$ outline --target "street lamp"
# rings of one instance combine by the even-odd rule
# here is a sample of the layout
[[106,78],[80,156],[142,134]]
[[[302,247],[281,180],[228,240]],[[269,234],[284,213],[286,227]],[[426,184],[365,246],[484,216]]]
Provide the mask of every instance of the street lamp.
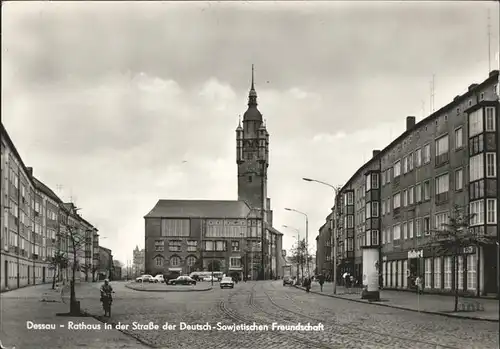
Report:
[[[334,209],[336,205],[335,206],[335,201],[338,194],[341,189],[340,185],[335,186],[322,181],[317,180],[308,178],[303,178],[304,181],[311,182],[315,182],[329,187],[334,190],[334,205],[332,208],[332,216],[330,222],[331,238],[331,242],[333,246],[332,258],[333,268],[333,294],[336,294],[337,274],[337,243],[336,228],[334,232],[334,223],[335,213]],[[335,229],[337,226],[335,223]]]
[[305,257],[307,265],[307,272],[309,278],[310,276],[309,268],[308,251],[308,216],[306,213],[293,209],[289,208],[285,208],[285,210],[295,212],[305,216],[306,222],[306,245]]

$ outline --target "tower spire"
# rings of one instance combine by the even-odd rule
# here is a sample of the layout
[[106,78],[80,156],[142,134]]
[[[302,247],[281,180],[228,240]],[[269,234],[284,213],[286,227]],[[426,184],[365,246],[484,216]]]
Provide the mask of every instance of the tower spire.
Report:
[[252,64],[252,68],[251,83],[251,90],[255,90],[254,85],[254,64]]
[[249,107],[253,106],[257,106],[257,94],[255,90],[254,81],[254,66],[252,63],[251,87],[249,93],[249,98],[248,105]]

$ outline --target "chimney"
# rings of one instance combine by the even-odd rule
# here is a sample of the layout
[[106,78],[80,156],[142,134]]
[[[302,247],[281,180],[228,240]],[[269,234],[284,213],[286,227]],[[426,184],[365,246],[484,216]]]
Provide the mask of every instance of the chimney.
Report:
[[373,158],[377,156],[381,151],[379,150],[373,150],[372,152],[372,156]]
[[407,117],[406,118],[406,131],[408,131],[412,129],[415,125],[416,121],[416,117],[414,116],[409,116]]
[[27,171],[30,177],[33,177],[33,168],[31,167],[27,167]]
[[489,77],[492,77],[498,74],[499,74],[499,70],[494,70],[489,73]]
[[468,91],[472,91],[474,88],[478,86],[479,85],[475,83],[473,84],[472,84],[468,87]]
[[460,95],[456,95],[458,96],[455,96],[453,100],[454,102],[458,100],[460,97]]

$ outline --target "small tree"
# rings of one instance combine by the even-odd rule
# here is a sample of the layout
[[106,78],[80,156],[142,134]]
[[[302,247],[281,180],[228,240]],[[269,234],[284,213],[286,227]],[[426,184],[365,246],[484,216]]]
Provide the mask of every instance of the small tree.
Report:
[[219,260],[211,260],[208,265],[208,271],[220,271],[221,267],[221,264]]
[[92,274],[92,278],[93,282],[97,281],[95,276],[96,273],[99,269],[99,265],[97,264],[93,265],[92,264],[92,268],[91,270]]
[[93,267],[92,264],[84,264],[80,266],[80,270],[84,273],[85,277],[85,281],[89,281],[88,280],[89,273],[91,273]]
[[50,264],[54,271],[53,279],[52,284],[52,289],[55,289],[55,286],[57,278],[61,270],[67,268],[68,264],[68,260],[64,253],[60,250],[57,250],[54,255],[51,259]]
[[72,270],[70,288],[71,288],[70,295],[70,314],[79,315],[80,311],[77,306],[75,289],[76,273],[80,266],[78,260],[78,254],[85,249],[86,239],[84,235],[80,231],[77,226],[69,225],[69,223],[66,227],[67,231],[67,235],[70,241],[70,249],[73,255],[72,262]]
[[433,230],[431,238],[423,247],[427,247],[435,254],[446,252],[450,252],[453,260],[452,265],[452,273],[455,277],[454,290],[455,290],[454,311],[458,311],[459,288],[458,285],[458,259],[464,255],[464,249],[471,246],[479,247],[485,245],[490,244],[495,242],[495,238],[477,234],[470,227],[470,223],[475,214],[465,214],[459,205],[455,205],[452,216],[450,216],[448,223],[443,223],[441,229]]
[[312,261],[312,257],[309,255],[307,255],[307,261],[306,258],[306,251],[307,249],[305,240],[304,239],[300,241],[299,241],[297,245],[292,249],[290,259],[292,264],[297,264],[297,278],[299,278],[299,268],[300,270],[303,278],[304,272],[304,265]]

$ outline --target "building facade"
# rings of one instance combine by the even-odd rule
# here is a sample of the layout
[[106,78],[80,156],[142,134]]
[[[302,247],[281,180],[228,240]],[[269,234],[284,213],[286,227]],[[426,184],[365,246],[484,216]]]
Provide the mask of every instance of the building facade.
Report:
[[139,250],[138,246],[137,245],[133,252],[133,257],[132,272],[133,276],[137,277],[145,273],[145,249]]
[[[52,282],[56,270],[53,256],[60,252],[70,259],[66,226],[69,213],[64,203],[53,191],[33,175],[33,169],[25,166],[10,137],[2,124],[1,129],[1,197],[2,221],[0,255],[1,260],[0,277],[1,291],[9,290],[30,285]],[[76,214],[75,224],[83,230],[94,228],[80,216]],[[70,267],[58,272],[58,279],[69,279]],[[80,272],[76,278],[80,280]]]
[[99,255],[98,276],[98,280],[111,279],[112,279],[113,271],[113,257],[112,252],[110,249],[100,246],[99,247]]
[[236,130],[236,160],[238,172],[238,201],[160,200],[149,214],[145,215],[145,263],[146,273],[156,274],[171,271],[186,273],[191,271],[217,269],[242,278],[246,276],[252,279],[272,279],[280,276],[282,272],[282,234],[273,227],[271,200],[267,196],[267,177],[269,162],[269,135],[261,114],[257,107],[257,95],[254,85],[253,66],[252,78],[248,101],[248,108]]
[[[478,295],[498,293],[498,202],[499,159],[497,155],[499,144],[498,122],[499,118],[498,71],[493,71],[483,83],[470,85],[466,93],[455,97],[453,101],[417,124],[414,116],[406,117],[406,131],[382,151],[374,150],[372,158],[357,171],[342,188],[336,201],[338,245],[338,272],[349,271],[359,280],[363,279],[363,248],[377,247],[380,252],[380,283],[387,289],[413,289],[416,276],[422,276],[426,291],[441,293],[452,292],[457,286],[460,293]],[[443,224],[449,222],[449,218],[456,215],[475,214],[470,223],[471,233],[495,238],[497,242],[483,246],[471,246],[464,248],[458,262],[458,278],[452,272],[453,259],[449,252],[437,253],[423,247],[427,245],[434,231],[443,229]],[[324,242],[317,247],[325,252],[328,248]],[[320,230],[320,241],[325,232]]]

